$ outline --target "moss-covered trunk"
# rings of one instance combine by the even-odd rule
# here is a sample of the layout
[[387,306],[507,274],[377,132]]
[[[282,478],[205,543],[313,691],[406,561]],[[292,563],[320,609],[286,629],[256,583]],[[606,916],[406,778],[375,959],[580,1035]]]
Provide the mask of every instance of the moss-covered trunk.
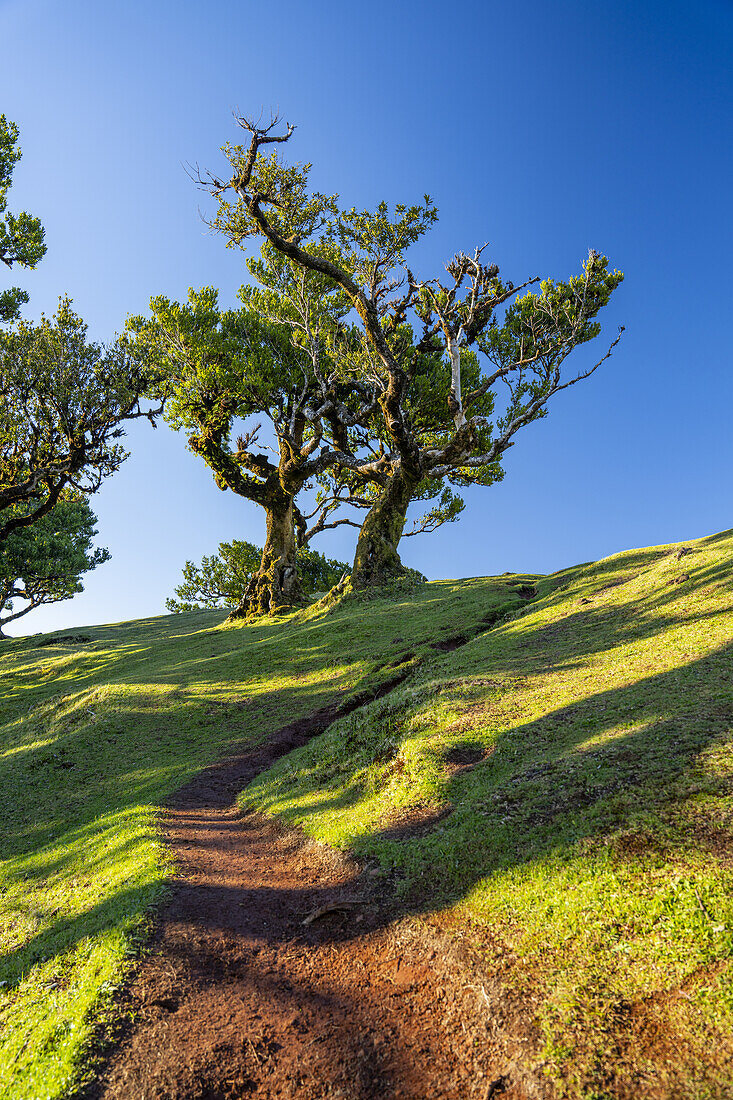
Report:
[[359,534],[351,578],[352,586],[356,589],[382,585],[393,579],[404,575],[407,571],[400,559],[397,548],[405,525],[407,509],[412,499],[417,481],[409,477],[402,471],[398,471],[391,479],[367,515]]
[[265,506],[267,528],[266,539],[259,570],[253,577],[239,606],[231,612],[229,619],[233,620],[252,615],[273,614],[290,610],[302,602],[302,594],[295,559],[295,534],[293,518],[293,497],[282,494],[275,502]]

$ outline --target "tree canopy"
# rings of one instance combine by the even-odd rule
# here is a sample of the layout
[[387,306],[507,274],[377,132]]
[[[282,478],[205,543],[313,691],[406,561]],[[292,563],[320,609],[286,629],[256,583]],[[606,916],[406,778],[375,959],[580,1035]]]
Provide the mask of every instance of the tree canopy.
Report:
[[88,340],[86,324],[74,313],[69,298],[62,298],[56,314],[35,324],[21,319],[0,335],[0,542],[18,528],[32,525],[52,510],[68,488],[88,495],[96,491],[104,479],[116,471],[128,455],[120,441],[124,434],[124,421],[145,416],[152,422],[159,411],[144,400],[152,385],[151,369],[123,339],[107,347]]
[[355,459],[348,434],[374,413],[369,385],[345,381],[334,354],[336,336],[349,303],[331,280],[293,265],[273,249],[265,249],[249,266],[259,285],[242,287],[240,309],[220,310],[215,289],[190,290],[187,303],[180,304],[161,296],[150,299],[151,316],[128,319],[128,332],[140,355],[155,365],[164,379],[166,420],[187,432],[189,448],[210,466],[217,485],[259,505],[266,513],[266,538],[260,564],[233,615],[274,611],[296,605],[301,593],[296,556],[316,533],[352,520],[331,514],[344,503],[360,504],[350,491],[343,493],[344,481],[321,485],[315,509],[305,514],[295,501],[299,494],[338,462],[351,464],[353,471],[362,475],[371,463]]
[[[32,270],[46,252],[43,227],[39,219],[25,212],[14,215],[7,210],[7,196],[12,183],[13,170],[21,157],[21,151],[17,143],[19,135],[18,127],[0,114],[0,259],[9,269],[16,265]],[[0,292],[0,322],[9,322],[18,317],[20,307],[28,301],[28,293],[16,286]]]
[[[499,266],[484,260],[485,245],[469,255],[459,251],[446,265],[446,279],[418,279],[407,264],[406,252],[434,223],[438,214],[429,196],[414,206],[378,204],[372,212],[341,207],[338,197],[308,190],[309,165],[283,165],[276,153],[265,155],[262,147],[291,140],[293,126],[278,134],[278,119],[266,127],[241,117],[249,142],[223,147],[232,171],[228,179],[198,176],[219,204],[212,223],[232,247],[247,247],[250,238],[259,237],[296,268],[329,281],[344,293],[357,319],[347,339],[348,368],[355,384],[372,387],[375,396],[369,464],[352,451],[342,464],[369,476],[373,503],[360,532],[351,579],[356,587],[379,583],[403,571],[397,550],[410,502],[421,495],[434,500],[446,479],[456,485],[490,484],[502,476],[500,460],[521,429],[547,414],[547,404],[555,394],[590,376],[608,358],[621,334],[600,359],[568,377],[562,368],[570,353],[599,334],[598,314],[624,276],[609,269],[606,257],[591,251],[579,274],[561,282],[532,278],[518,285],[499,277]],[[504,385],[504,401],[498,401],[498,384]]]
[[[110,559],[108,549],[93,547],[97,519],[84,496],[67,492],[64,497],[48,512],[29,526],[20,526],[0,542],[0,632],[4,625],[25,615],[40,606],[68,599],[83,590],[80,576]],[[21,513],[28,508],[27,504],[16,505],[13,510]]]

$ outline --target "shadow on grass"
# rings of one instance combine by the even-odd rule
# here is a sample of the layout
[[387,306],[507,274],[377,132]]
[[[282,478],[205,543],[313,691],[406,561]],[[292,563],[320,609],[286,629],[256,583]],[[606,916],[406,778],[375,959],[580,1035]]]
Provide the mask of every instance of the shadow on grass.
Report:
[[[573,669],[589,657],[630,643],[648,640],[677,626],[700,623],[731,614],[731,606],[705,609],[694,606],[698,599],[716,589],[733,592],[733,562],[729,559],[709,565],[695,566],[695,559],[701,551],[694,549],[680,559],[666,550],[627,555],[613,563],[603,563],[578,579],[578,595],[570,605],[570,612],[544,626],[528,621],[524,640],[522,621],[511,625],[510,653],[497,637],[497,667],[506,672],[554,672]],[[566,585],[550,593],[543,603],[551,608],[567,601]],[[669,578],[661,583],[656,571],[649,576],[649,595],[644,595],[644,573],[668,564]],[[625,594],[622,587],[631,582],[641,582]],[[690,602],[693,606],[671,609],[683,601]],[[612,602],[602,606],[607,595]],[[530,617],[533,611],[531,602],[528,609]]]
[[[455,807],[449,812],[442,808],[423,821],[419,817],[355,837],[350,848],[359,858],[377,860],[394,870],[409,886],[403,911],[422,912],[458,902],[482,879],[496,871],[524,865],[551,854],[572,856],[581,840],[602,838],[627,827],[642,813],[652,814],[673,810],[684,781],[700,769],[700,753],[730,735],[733,727],[733,697],[728,689],[733,675],[733,644],[729,644],[681,669],[649,677],[630,686],[601,691],[501,734],[493,751],[472,768],[448,768],[436,799],[439,806]],[[361,791],[352,787],[325,798],[321,787],[300,799],[293,813],[281,812],[281,819],[346,809],[361,797]],[[716,782],[702,772],[700,777],[708,794],[716,794]],[[462,745],[484,749],[483,741],[471,742],[463,732]],[[720,782],[717,794],[729,794],[728,785]],[[386,906],[386,920],[395,914],[391,905]],[[616,732],[624,723],[634,728]]]
[[[582,840],[604,838],[631,823],[640,810],[663,813],[675,795],[676,786],[698,766],[699,754],[732,728],[733,700],[722,695],[733,671],[733,644],[728,644],[680,670],[648,677],[632,687],[610,689],[519,726],[501,737],[494,753],[478,762],[479,742],[464,738],[460,753],[452,752],[441,796],[457,809],[399,827],[389,825],[358,840],[351,849],[369,862],[335,883],[331,872],[315,878],[302,870],[308,843],[296,833],[277,857],[276,886],[267,881],[278,827],[254,813],[231,815],[231,805],[249,778],[284,751],[296,723],[278,747],[268,746],[210,766],[171,797],[169,835],[182,872],[164,905],[159,964],[153,964],[153,976],[172,967],[176,974],[171,1012],[181,1000],[194,997],[197,1004],[226,995],[229,1004],[256,1003],[269,1021],[300,1020],[309,1036],[331,1027],[334,1016],[347,1018],[328,1059],[330,1073],[374,1026],[369,998],[357,983],[347,997],[342,986],[330,984],[337,950],[348,950],[402,916],[429,913],[462,899],[481,880],[493,873],[527,867],[551,854],[572,861]],[[132,1064],[158,1082],[158,1066],[171,1065],[170,1049],[160,1056],[152,1049],[156,1024],[140,1024],[152,1037],[136,1046]],[[620,715],[627,715],[636,727],[606,743],[583,747],[588,739],[614,728]],[[313,803],[314,810],[344,808],[356,797],[353,790]],[[175,1051],[186,1049],[187,1037],[171,1018],[168,1040]],[[392,865],[394,874],[375,878],[370,857]],[[409,1052],[400,1035],[397,1040],[397,1060],[408,1073]],[[373,1097],[374,1080],[355,1083],[354,1096]],[[704,687],[721,686],[721,697],[712,708]],[[382,1062],[374,1050],[364,1063],[375,1072]],[[300,955],[308,960],[306,973],[290,964]],[[202,1073],[209,1061],[205,1043],[200,1052]],[[85,1096],[102,1096],[102,1086],[96,1085]],[[146,973],[145,988],[159,980]],[[245,1016],[238,1027],[252,1024]]]
[[[27,740],[0,757],[0,834],[2,838],[2,881],[18,900],[18,914],[31,913],[47,925],[29,942],[2,957],[3,980],[13,985],[35,960],[66,951],[80,939],[97,933],[107,919],[111,928],[136,907],[143,895],[121,889],[111,898],[62,920],[49,919],[37,889],[62,890],[69,876],[80,876],[86,885],[110,877],[143,846],[154,807],[223,752],[243,743],[256,745],[295,714],[297,727],[326,707],[326,725],[334,719],[342,701],[357,706],[378,694],[381,684],[395,681],[397,670],[375,666],[374,660],[343,660],[329,668],[326,643],[278,652],[278,677],[291,682],[275,691],[266,691],[272,646],[267,647],[259,662],[242,669],[242,652],[233,647],[238,635],[215,632],[195,640],[206,656],[182,662],[199,678],[197,695],[179,688],[176,651],[159,653],[155,669],[143,664],[148,681],[138,684],[128,654],[125,677],[106,685],[102,700],[36,694],[37,707],[15,719],[15,737]],[[274,624],[249,628],[240,641],[273,640]],[[231,699],[231,690],[238,682],[252,697]],[[331,650],[340,650],[342,639],[329,633]],[[299,742],[281,738],[283,753]],[[322,669],[323,678],[307,680],[306,675]],[[151,689],[162,685],[169,693],[157,694]],[[212,653],[220,659],[211,670]],[[96,670],[106,678],[108,666]]]
[[[727,645],[682,669],[650,677],[631,686],[604,691],[515,728],[500,738],[493,754],[469,769],[448,773],[440,795],[446,804],[459,807],[449,814],[440,811],[432,821],[393,825],[359,838],[352,847],[360,857],[380,859],[419,884],[408,892],[406,901],[385,897],[383,919],[388,922],[401,912],[421,912],[459,901],[478,881],[494,871],[524,864],[551,852],[571,852],[583,838],[599,838],[624,827],[642,809],[650,813],[664,809],[676,797],[677,785],[697,762],[701,752],[732,730],[733,698],[725,692],[733,669],[733,645]],[[302,723],[293,722],[279,742],[210,765],[167,800],[188,837],[187,858],[195,862],[195,848],[214,848],[220,841],[206,814],[214,807],[227,808],[258,771],[304,742],[296,734]],[[114,898],[71,921],[62,938],[66,947],[78,935],[89,935],[117,908]],[[210,890],[212,901],[206,908],[219,915],[222,927],[236,927],[242,892],[224,887]],[[316,908],[320,898],[310,890],[272,893],[268,900],[278,909],[302,916],[304,901]],[[352,788],[330,798],[317,793],[311,806],[316,812],[346,808],[359,798],[361,791]],[[637,727],[604,743],[581,746],[617,724],[621,715]],[[38,878],[64,867],[64,858],[37,862],[30,873]],[[54,940],[62,929],[57,921],[36,940],[40,952],[46,935]],[[373,891],[373,879],[368,876],[349,887]],[[722,692],[711,707],[710,685],[718,683]],[[448,856],[460,852],[460,867],[454,869]],[[234,833],[243,826],[238,818],[225,828]],[[11,957],[3,959],[4,973],[11,974]],[[328,885],[323,894],[325,905],[334,891]],[[350,935],[348,928],[338,928],[337,939]],[[307,813],[307,802],[300,801],[297,814]],[[29,958],[27,944],[16,958]]]
[[[427,912],[460,899],[491,872],[530,864],[550,852],[572,855],[579,839],[605,836],[630,822],[640,807],[660,811],[673,795],[675,785],[697,766],[700,752],[730,730],[733,712],[729,691],[733,654],[729,644],[699,660],[627,687],[603,691],[501,734],[493,754],[470,772],[447,770],[440,797],[457,809],[432,822],[385,827],[353,841],[355,854],[391,866],[397,878],[376,881],[366,871],[344,885],[260,891],[253,907],[265,905],[274,915],[263,937],[270,946],[292,941],[343,942],[383,926],[401,914]],[[12,810],[3,824],[8,857],[33,855],[16,873],[37,880],[67,871],[79,857],[77,848],[98,843],[95,826],[106,813],[123,814],[166,801],[180,814],[188,836],[186,861],[195,861],[196,851],[221,846],[221,835],[207,827],[206,809],[229,806],[257,773],[302,742],[281,730],[267,737],[278,721],[290,732],[340,690],[357,695],[374,676],[376,654],[388,660],[404,647],[384,653],[384,637],[425,649],[439,626],[435,622],[417,638],[409,626],[395,625],[392,605],[373,616],[367,643],[363,624],[336,612],[328,623],[284,624],[281,630],[248,628],[247,642],[255,642],[260,658],[243,669],[241,641],[227,631],[193,634],[197,651],[181,659],[174,636],[158,645],[154,670],[149,667],[152,646],[123,654],[126,700],[115,704],[114,723],[90,734],[88,726],[69,726],[56,735],[53,747],[27,748],[21,765],[10,756],[0,762],[1,787],[21,803],[29,782],[34,788],[34,816],[22,819]],[[482,673],[570,669],[583,658],[629,641],[647,639],[677,623],[692,621],[682,612],[666,617],[659,613],[681,594],[677,585],[638,609],[618,607],[575,612],[548,627],[528,627],[531,662],[520,652],[522,621],[513,624],[512,656],[498,630],[495,649],[484,645],[475,660]],[[0,959],[3,981],[15,982],[34,964],[138,913],[150,903],[153,885],[123,888],[73,917],[53,920],[29,942]],[[172,888],[177,906],[206,915],[207,928],[240,932],[246,930],[247,888],[200,886],[181,881]],[[263,671],[276,648],[279,678],[325,669],[318,683],[293,684],[257,698],[244,710],[207,712],[223,682],[262,683]],[[146,683],[165,683],[178,689],[195,679],[205,690],[166,709],[140,706],[137,675]],[[370,914],[364,923],[328,918],[303,931],[303,914],[344,896],[362,899]],[[638,568],[656,565],[664,553],[639,552],[598,573],[600,590]],[[689,573],[688,588],[731,584],[730,568],[715,565],[693,572],[693,553],[678,563]],[[313,810],[345,808],[361,797],[356,787],[324,799],[322,789],[314,793]],[[270,749],[264,755],[257,748],[207,766],[211,757],[248,737],[251,743],[264,737]],[[590,737],[600,737],[623,720],[635,728],[580,751]],[[104,866],[110,856],[104,851],[83,858],[90,872]],[[353,662],[328,671],[329,654],[342,661],[345,651]],[[255,968],[251,979],[265,989],[269,980]],[[231,830],[240,836],[247,819],[232,822]],[[459,607],[452,630],[467,625]],[[430,595],[438,614],[449,605]],[[136,845],[133,841],[120,847],[121,859]],[[359,659],[372,663],[358,675]],[[283,645],[291,633],[298,648]],[[482,630],[480,615],[470,633]]]
[[[355,851],[362,856],[376,855],[416,874],[434,903],[456,900],[496,866],[507,866],[501,839],[508,831],[526,833],[525,857],[622,824],[625,812],[617,794],[644,785],[652,802],[728,724],[733,716],[725,707],[715,715],[701,712],[710,702],[702,687],[730,668],[730,652],[726,649],[690,665],[625,688],[600,693],[502,735],[491,758],[478,766],[484,778],[447,775],[442,797],[449,803],[468,800],[476,787],[481,805],[481,834],[476,834],[476,815],[457,811],[440,824],[440,837],[407,826],[398,839],[394,825],[355,840]],[[135,661],[124,681],[128,696],[115,702],[114,727],[91,732],[84,722],[61,731],[50,746],[24,749],[22,764],[12,755],[0,761],[0,787],[7,793],[3,853],[9,859],[34,853],[16,874],[36,881],[63,872],[79,860],[78,846],[95,844],[95,823],[113,808],[116,814],[161,801],[219,751],[247,736],[259,740],[280,716],[312,714],[340,689],[355,697],[369,685],[374,667],[349,683],[349,666],[318,684],[293,685],[254,699],[244,711],[226,702],[210,710],[212,699],[184,696],[178,707],[135,708]],[[617,607],[576,612],[551,625],[530,628],[531,665],[512,639],[513,657],[500,642],[496,658],[483,642],[478,662],[482,672],[532,672],[537,665],[548,671],[573,668],[580,658],[632,640],[642,640],[685,619],[643,613],[626,622]],[[200,653],[183,662],[165,652],[176,621],[155,632],[163,651],[158,653],[154,682],[178,683],[182,666],[203,679],[208,666],[210,688],[232,680],[231,664],[242,660],[229,631],[191,632]],[[279,677],[296,677],[300,668],[323,667],[323,656],[334,644],[331,630],[320,640],[323,622],[305,624],[314,641],[302,646],[303,625],[283,624],[302,644],[289,651],[272,625],[248,628],[247,641],[261,643],[265,662],[270,641],[278,642]],[[659,563],[669,552],[645,551],[596,568],[600,587],[614,588],[617,577]],[[621,716],[644,727],[584,753],[584,767],[577,767],[576,746],[603,732],[611,714],[616,723]],[[348,808],[362,795],[357,786],[332,797],[315,792],[313,811]],[[690,589],[731,580],[726,563],[690,574]],[[220,780],[226,798],[234,799],[248,780],[243,774],[232,777],[225,762]],[[458,878],[443,865],[442,854],[465,842]],[[24,818],[22,804],[30,785],[35,788],[33,816]],[[376,615],[372,633],[377,643],[391,607]],[[340,653],[354,624],[347,619],[339,633]],[[674,697],[684,709],[679,715],[664,717]],[[84,857],[85,868],[110,858],[103,850],[95,860]],[[528,770],[517,757],[517,748],[534,762]],[[549,595],[551,603],[565,597],[562,591]],[[15,877],[12,861],[6,872],[10,882]],[[481,633],[481,619],[467,633]],[[229,718],[232,722],[227,736],[220,735]],[[73,927],[85,927],[81,916]],[[216,737],[206,737],[215,725]]]
[[51,919],[43,931],[26,941],[23,946],[0,957],[0,982],[11,989],[24,978],[33,967],[48,961],[71,950],[90,937],[113,928],[129,928],[135,917],[149,907],[160,894],[160,886],[155,883],[147,883],[137,886],[125,886],[75,916]]

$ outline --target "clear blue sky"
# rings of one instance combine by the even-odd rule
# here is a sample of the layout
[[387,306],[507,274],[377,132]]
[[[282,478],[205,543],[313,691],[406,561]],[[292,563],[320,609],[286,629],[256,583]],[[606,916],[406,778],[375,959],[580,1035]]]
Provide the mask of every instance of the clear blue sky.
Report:
[[[59,294],[69,293],[97,339],[109,338],[157,292],[182,297],[190,285],[216,284],[228,304],[244,278],[243,258],[206,231],[197,210],[205,200],[184,173],[185,161],[221,169],[220,145],[239,136],[230,113],[277,109],[298,128],[287,154],[314,163],[314,183],[356,205],[418,198],[428,191],[440,207],[440,223],[420,247],[413,266],[428,278],[455,252],[486,241],[505,275],[517,282],[533,274],[566,277],[593,246],[627,274],[604,323],[608,342],[621,322],[628,329],[614,357],[593,378],[554,400],[548,419],[527,429],[507,457],[503,484],[470,492],[465,518],[433,535],[405,541],[403,559],[435,578],[531,570],[544,572],[632,547],[698,537],[732,525],[731,469],[733,454],[730,307],[733,86],[733,5],[730,0],[588,3],[584,0],[437,3],[431,0],[358,4],[287,0],[276,5],[159,0],[108,5],[76,0],[13,0],[0,4],[0,111],[20,125],[23,159],[16,172],[10,206],[42,217],[49,251],[36,272],[12,278],[32,293],[27,316],[53,311]],[[130,431],[131,459],[94,499],[101,543],[111,548],[112,561],[87,577],[84,595],[18,621],[15,634],[161,613],[186,560],[214,552],[220,541],[238,537],[262,543],[262,514],[253,506],[215,488],[207,468],[185,450],[185,440],[165,426]],[[328,554],[349,559],[354,537],[337,532],[317,545]]]

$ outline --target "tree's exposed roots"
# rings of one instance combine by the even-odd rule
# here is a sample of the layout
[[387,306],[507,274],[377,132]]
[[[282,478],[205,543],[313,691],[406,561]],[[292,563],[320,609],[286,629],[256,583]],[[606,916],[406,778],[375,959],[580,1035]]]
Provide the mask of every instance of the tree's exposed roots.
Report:
[[303,605],[304,600],[296,567],[290,564],[283,564],[279,558],[265,570],[261,570],[253,577],[242,601],[230,614],[227,621],[232,621],[264,615],[274,615],[287,613]]

